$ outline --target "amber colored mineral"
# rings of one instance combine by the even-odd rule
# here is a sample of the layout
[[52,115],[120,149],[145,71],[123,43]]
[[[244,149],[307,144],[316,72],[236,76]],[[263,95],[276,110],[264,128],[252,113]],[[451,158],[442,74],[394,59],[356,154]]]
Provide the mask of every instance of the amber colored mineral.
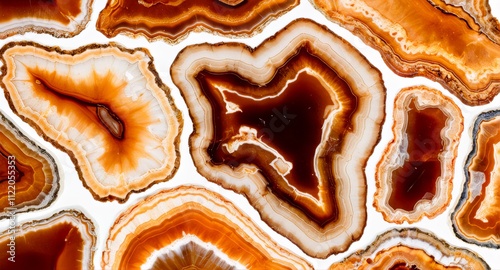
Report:
[[452,221],[455,232],[459,237],[468,242],[486,246],[500,248],[500,167],[499,163],[500,159],[500,111],[491,111],[482,114],[477,117],[472,133],[473,143],[472,149],[465,163],[465,173],[466,181],[462,195],[458,204],[452,216]]
[[173,103],[167,87],[161,82],[152,62],[152,58],[145,49],[128,50],[116,44],[102,45],[91,45],[72,51],[65,51],[52,47],[46,47],[36,44],[22,42],[6,44],[0,52],[3,64],[0,85],[3,89],[12,109],[23,119],[49,141],[69,154],[73,161],[83,183],[98,200],[126,200],[130,193],[140,191],[155,183],[171,178],[177,169],[179,162],[178,144],[182,121],[180,113]]
[[0,112],[0,219],[5,218],[11,218],[13,214],[45,208],[55,200],[59,187],[59,174],[54,160],[51,155],[37,145],[25,135]]
[[500,90],[500,36],[498,32],[498,22],[492,18],[488,7],[476,7],[485,0],[470,1],[436,0],[417,0],[413,1],[383,0],[368,1],[340,0],[311,0],[327,17],[353,32],[371,46],[379,50],[383,58],[391,69],[398,74],[404,76],[425,76],[440,83],[468,105],[478,105],[490,102]]
[[299,0],[275,0],[271,1],[261,0],[199,0],[193,1],[179,0],[109,0],[105,8],[100,14],[97,23],[97,29],[109,38],[122,33],[135,36],[140,34],[150,40],[162,38],[172,43],[176,43],[187,36],[191,32],[207,31],[227,36],[247,37],[259,32],[269,21],[278,17],[299,4]]
[[312,265],[281,247],[259,228],[253,221],[234,205],[216,193],[200,187],[188,186],[182,186],[172,189],[162,191],[147,198],[132,206],[125,212],[119,216],[110,231],[103,255],[102,269],[159,269],[267,269],[312,269]]
[[394,107],[393,139],[386,148],[376,170],[376,185],[377,189],[374,198],[374,207],[383,214],[385,220],[389,222],[401,223],[405,221],[411,223],[419,221],[424,216],[432,218],[443,212],[451,201],[452,183],[454,172],[454,165],[457,154],[459,142],[463,128],[463,117],[459,108],[453,101],[442,94],[438,90],[422,86],[417,86],[403,89],[396,97]]
[[490,268],[485,261],[476,254],[468,250],[450,246],[442,240],[429,233],[412,228],[398,230],[394,229],[384,233],[377,238],[366,250],[360,250],[346,258],[343,262],[335,263],[329,268],[332,270],[349,270],[353,269],[360,270],[385,269],[398,270],[416,270],[420,269],[445,270],[485,270]]
[[365,164],[379,138],[380,128],[385,116],[384,111],[385,91],[380,74],[355,48],[320,25],[305,19],[298,19],[255,49],[251,49],[240,43],[194,45],[186,48],[179,54],[171,69],[173,81],[182,92],[194,124],[194,131],[190,139],[191,153],[198,171],[209,180],[245,195],[271,227],[291,240],[311,256],[322,257],[343,251],[362,234],[366,218],[366,185],[364,171]]

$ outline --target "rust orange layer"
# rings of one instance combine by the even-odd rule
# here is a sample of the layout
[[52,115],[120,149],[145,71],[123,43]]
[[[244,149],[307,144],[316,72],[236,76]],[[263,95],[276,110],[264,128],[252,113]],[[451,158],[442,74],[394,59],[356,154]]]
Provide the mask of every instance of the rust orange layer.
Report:
[[465,103],[471,105],[477,105],[488,103],[499,92],[500,66],[500,46],[497,35],[493,38],[484,33],[480,25],[474,26],[470,24],[475,18],[460,7],[442,7],[445,3],[438,1],[439,6],[433,5],[431,1],[424,0],[412,1],[361,1],[339,0],[334,1],[314,0],[314,4],[331,19],[354,32],[370,45],[380,51],[384,59],[392,70],[402,76],[425,76],[442,84]]
[[174,43],[185,37],[189,32],[202,30],[230,36],[249,36],[261,30],[267,22],[279,16],[299,4],[299,0],[283,0],[269,1],[257,0],[235,1],[201,0],[194,1],[178,0],[110,0],[99,16],[97,24],[97,29],[107,36],[112,37],[122,33],[136,35],[142,35],[149,39],[164,38]]
[[0,113],[0,218],[7,218],[9,211],[23,212],[46,207],[55,200],[59,185],[59,177],[55,162],[51,156],[45,151],[37,146]]

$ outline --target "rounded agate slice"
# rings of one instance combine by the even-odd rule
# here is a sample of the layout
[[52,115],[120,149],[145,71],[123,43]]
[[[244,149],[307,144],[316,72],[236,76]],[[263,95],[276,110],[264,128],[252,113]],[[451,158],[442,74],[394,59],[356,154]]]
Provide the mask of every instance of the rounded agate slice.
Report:
[[9,224],[9,228],[0,234],[0,261],[2,266],[8,266],[4,269],[28,270],[39,269],[69,270],[67,269],[78,270],[94,269],[93,260],[96,247],[96,237],[95,228],[92,221],[83,214],[77,211],[71,210],[66,210],[55,214],[47,219],[32,221],[16,226],[15,221]]
[[72,37],[81,32],[89,21],[92,8],[93,0],[50,1],[14,0],[15,1],[6,0],[0,2],[0,39],[27,32],[45,33],[50,34],[56,37]]
[[162,191],[143,200],[132,206],[125,212],[119,216],[110,231],[103,256],[102,269],[247,269],[312,269],[312,266],[302,259],[280,247],[247,216],[232,203],[216,193],[200,187],[188,186],[182,186],[172,189]]
[[97,29],[109,38],[122,33],[127,34],[144,36],[150,40],[162,38],[172,43],[177,43],[191,32],[207,31],[227,36],[248,37],[261,30],[270,20],[275,19],[299,4],[299,0],[276,0],[272,1],[260,0],[198,0],[194,1],[182,0],[110,0],[99,16],[97,23]]
[[413,228],[399,230],[395,229],[386,232],[381,235],[365,250],[360,250],[346,258],[345,260],[339,263],[334,263],[329,269],[334,270],[355,269],[359,270],[378,269],[407,269],[411,270],[422,269],[445,270],[445,269],[454,270],[462,269],[467,270],[472,269],[477,270],[490,269],[484,260],[476,254],[468,250],[450,246],[444,241],[439,239],[432,234]]
[[155,183],[171,178],[177,169],[179,162],[178,144],[182,121],[180,113],[173,103],[167,87],[161,83],[152,63],[153,59],[145,49],[127,50],[115,44],[105,45],[91,45],[71,51],[67,51],[30,43],[9,43],[0,51],[3,63],[1,81],[1,85],[5,90],[5,94],[13,110],[48,140],[69,154],[73,161],[83,183],[98,200],[126,200],[130,193],[140,191]]
[[27,137],[0,112],[0,219],[6,218],[10,218],[17,213],[42,209],[48,206],[55,200],[59,187],[59,176],[57,167],[53,158],[43,149],[38,146],[31,140]]
[[173,81],[181,90],[194,124],[194,131],[190,139],[191,154],[199,172],[209,180],[245,195],[261,215],[262,219],[274,229],[295,243],[309,255],[323,258],[331,254],[344,251],[352,242],[361,236],[366,220],[366,186],[364,168],[378,138],[384,117],[385,90],[380,73],[353,47],[320,25],[305,19],[298,19],[255,49],[236,43],[210,45],[204,44],[187,47],[178,56],[171,69]]
[[451,200],[452,184],[455,163],[459,142],[463,128],[463,117],[459,108],[451,99],[444,96],[438,90],[422,86],[416,86],[403,89],[396,97],[394,107],[393,139],[386,148],[376,170],[376,185],[377,189],[374,198],[374,207],[383,214],[385,220],[389,222],[401,223],[405,221],[412,223],[419,221],[424,217],[433,218],[444,211]]
[[[500,92],[500,37],[496,20],[485,20],[492,17],[489,13],[489,8],[471,8],[469,4],[462,4],[464,8],[451,4],[447,4],[441,0],[392,1],[382,0],[373,1],[333,0],[310,0],[314,5],[329,18],[356,34],[371,46],[379,50],[383,58],[391,69],[398,74],[404,76],[425,76],[440,83],[468,105],[481,105],[489,102]],[[471,1],[461,1],[462,2],[484,3],[484,0]],[[475,20],[480,15],[483,19]]]
[[478,116],[475,122],[472,133],[473,144],[472,149],[466,161],[464,170],[466,179],[461,197],[455,210],[452,215],[452,221],[454,230],[458,237],[468,242],[489,247],[500,248],[500,164],[499,166],[500,154],[499,150],[500,144],[500,110],[483,113]]

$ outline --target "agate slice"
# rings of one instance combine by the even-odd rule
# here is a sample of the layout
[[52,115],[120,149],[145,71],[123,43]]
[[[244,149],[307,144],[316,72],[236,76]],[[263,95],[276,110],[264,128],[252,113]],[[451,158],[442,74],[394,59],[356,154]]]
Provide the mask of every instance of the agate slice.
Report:
[[92,8],[92,0],[56,1],[42,1],[20,0],[5,0],[0,2],[0,39],[27,32],[45,33],[62,38],[73,37],[81,32],[89,21]]
[[75,270],[94,269],[93,260],[96,247],[96,238],[95,229],[92,221],[83,214],[77,211],[62,211],[46,219],[29,222],[18,226],[11,226],[10,224],[8,229],[0,234],[0,260],[5,269],[27,270],[40,269],[44,269],[65,270],[70,269]]
[[98,200],[126,200],[130,193],[140,191],[155,183],[171,178],[179,165],[178,151],[179,135],[182,128],[182,121],[180,113],[173,103],[167,87],[161,83],[152,63],[153,59],[145,49],[127,50],[115,44],[86,46],[73,51],[66,51],[30,43],[9,43],[0,51],[3,63],[1,85],[13,110],[49,141],[70,155],[84,184]]
[[442,240],[438,239],[434,235],[415,229],[410,228],[399,230],[395,229],[378,236],[376,240],[365,250],[360,250],[348,257],[342,262],[333,264],[330,269],[333,270],[355,269],[360,270],[367,269],[404,269],[413,270],[422,269],[445,270],[445,269],[454,270],[464,269],[473,270],[490,269],[486,262],[476,254],[468,250],[450,246]]
[[452,216],[452,221],[455,232],[460,238],[468,242],[480,245],[491,247],[500,248],[500,167],[499,163],[500,159],[500,111],[491,111],[482,114],[477,118],[472,132],[473,142],[472,150],[467,159],[465,165],[465,175],[466,179],[463,192],[458,204]]
[[410,223],[417,222],[425,216],[432,218],[443,212],[451,200],[452,184],[454,172],[454,165],[458,149],[458,145],[463,129],[463,117],[458,107],[451,99],[444,96],[437,90],[422,86],[418,86],[403,89],[395,98],[394,112],[393,139],[386,148],[376,170],[376,184],[377,190],[374,197],[374,207],[383,214],[385,220],[389,222],[402,223],[406,221]]
[[258,0],[198,0],[194,1],[180,0],[109,0],[104,10],[100,13],[97,23],[97,30],[101,32],[108,37],[112,37],[122,33],[135,36],[141,35],[150,40],[162,38],[171,43],[176,43],[187,36],[191,32],[207,31],[226,36],[237,37],[248,37],[261,30],[270,20],[275,19],[299,4],[299,0],[276,0],[272,1]]
[[[385,61],[393,71],[402,76],[425,76],[440,83],[468,105],[478,105],[490,102],[500,90],[500,42],[497,29],[489,31],[495,34],[488,34],[486,28],[496,28],[496,24],[489,20],[489,25],[481,25],[489,14],[489,8],[471,8],[470,4],[455,6],[456,1],[448,0],[449,6],[445,0],[388,1],[384,0],[370,1],[336,0],[311,0],[326,16],[360,36],[366,43],[380,51]],[[474,16],[484,18],[477,22]],[[469,3],[473,1],[464,1]]]
[[200,187],[189,186],[182,186],[174,189],[162,191],[141,201],[119,216],[111,229],[103,256],[102,269],[192,269],[312,269],[312,266],[302,259],[280,247],[247,216],[231,203],[218,194]]
[[36,210],[44,208],[51,204],[55,199],[59,188],[59,177],[57,168],[54,159],[43,149],[39,147],[27,137],[17,128],[0,112],[0,219],[5,218],[11,218],[17,213]]
[[254,50],[238,43],[209,45],[205,44],[187,47],[178,56],[171,69],[173,81],[181,90],[194,124],[194,131],[190,138],[191,155],[199,172],[209,180],[245,195],[261,215],[262,219],[274,229],[295,243],[309,255],[322,258],[343,251],[362,234],[366,220],[366,185],[364,168],[378,138],[384,117],[385,90],[380,73],[352,46],[323,27],[307,19],[298,19]]

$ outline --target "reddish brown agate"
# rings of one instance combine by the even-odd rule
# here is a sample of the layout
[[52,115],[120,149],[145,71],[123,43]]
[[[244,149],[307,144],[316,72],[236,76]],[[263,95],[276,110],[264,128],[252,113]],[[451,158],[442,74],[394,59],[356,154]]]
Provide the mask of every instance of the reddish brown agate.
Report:
[[[444,7],[445,3],[439,0],[430,1],[426,0],[408,1],[383,0],[369,1],[335,0],[336,1],[312,0],[316,7],[331,19],[357,34],[366,42],[381,52],[382,56],[392,70],[401,76],[425,76],[440,83],[468,105],[478,105],[488,103],[499,92],[500,68],[500,45],[497,30],[484,34],[482,30],[488,27],[492,29],[496,27],[489,19],[489,26],[483,25],[479,21],[477,26],[470,26],[474,19],[473,12],[467,13],[466,9],[451,5]],[[481,14],[474,15],[483,17],[490,9],[484,8]],[[494,39],[490,37],[496,35]]]
[[314,22],[303,19],[294,22],[254,50],[237,43],[211,45],[205,44],[188,47],[179,54],[171,69],[173,81],[181,89],[194,123],[194,131],[190,139],[191,153],[199,172],[209,180],[245,195],[270,226],[290,239],[311,256],[322,257],[343,251],[362,234],[366,218],[366,186],[363,168],[379,137],[380,126],[384,118],[385,89],[380,75],[352,46]]
[[346,258],[343,262],[335,263],[329,268],[332,270],[355,269],[360,270],[367,269],[383,269],[400,270],[407,269],[411,270],[424,269],[446,270],[471,269],[490,269],[486,262],[476,254],[468,250],[450,246],[442,240],[429,233],[424,232],[417,229],[410,228],[399,230],[394,229],[379,236],[366,250],[360,250]]
[[59,188],[59,177],[57,168],[54,159],[44,150],[39,147],[27,137],[16,127],[0,112],[0,219],[5,218],[12,218],[15,213],[30,211],[44,208],[51,204],[55,199]]
[[385,220],[389,222],[402,223],[406,221],[410,223],[417,222],[425,216],[433,218],[444,211],[451,199],[454,165],[458,149],[458,144],[463,128],[463,117],[458,107],[451,99],[444,96],[437,90],[422,86],[416,86],[401,90],[395,99],[394,112],[393,139],[386,148],[376,170],[376,184],[377,190],[374,197],[374,207],[383,214]]
[[20,0],[10,1],[0,1],[0,40],[10,36],[27,32],[46,33],[50,34],[56,37],[72,37],[81,32],[89,21],[92,8],[92,0],[56,1],[42,1]]
[[299,4],[299,0],[276,0],[272,1],[258,0],[199,0],[195,1],[179,0],[110,0],[99,16],[97,23],[97,29],[109,38],[122,33],[133,35],[142,35],[151,40],[162,38],[170,42],[175,43],[186,37],[191,32],[207,31],[227,36],[247,37],[259,32],[269,21],[278,17]]
[[36,269],[54,269],[58,270],[75,269],[94,269],[93,261],[94,253],[96,246],[96,238],[94,224],[83,214],[76,211],[62,211],[46,219],[25,223],[19,226],[9,225],[9,228],[0,235],[0,260],[7,269],[29,270]]
[[467,159],[465,166],[466,181],[462,195],[458,204],[452,216],[452,221],[455,232],[459,237],[468,242],[486,246],[500,248],[500,242],[500,166],[498,165],[500,157],[499,146],[500,148],[500,111],[491,111],[480,115],[476,120],[472,133],[473,141],[473,148]]
[[162,191],[141,201],[119,216],[110,231],[103,257],[102,269],[248,269],[313,269],[310,264],[281,247],[266,234],[245,214],[234,205],[218,194],[200,187],[182,186],[174,189]]
[[1,84],[13,110],[47,139],[70,155],[84,184],[98,200],[126,200],[130,192],[143,190],[155,183],[171,178],[179,165],[178,151],[179,135],[182,128],[181,115],[170,97],[168,88],[161,83],[152,63],[152,58],[146,50],[127,50],[115,44],[105,45],[92,45],[72,51],[63,51],[57,48],[51,48],[29,43],[9,43],[0,50],[3,62]]

